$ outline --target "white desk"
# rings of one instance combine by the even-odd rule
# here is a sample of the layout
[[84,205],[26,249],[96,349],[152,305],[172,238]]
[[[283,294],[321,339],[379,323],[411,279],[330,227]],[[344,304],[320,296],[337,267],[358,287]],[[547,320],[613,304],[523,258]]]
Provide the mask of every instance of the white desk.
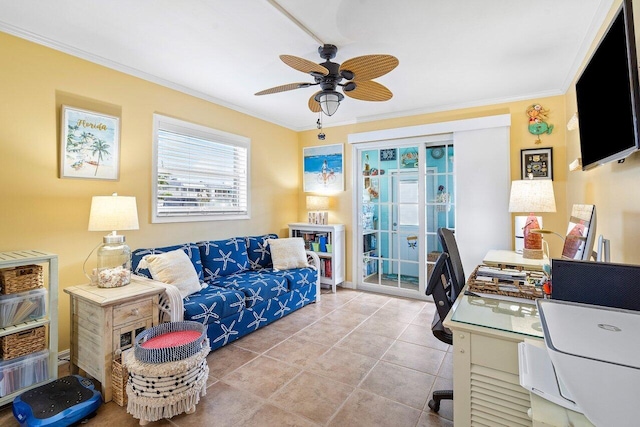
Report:
[[[465,427],[473,424],[496,425],[520,425],[537,427],[550,426],[591,426],[581,414],[575,413],[529,393],[519,382],[518,343],[527,340],[543,343],[543,331],[537,309],[533,300],[529,303],[518,303],[484,297],[467,296],[461,293],[443,323],[453,333],[454,393],[454,416],[456,427]],[[575,424],[566,424],[568,419]]]
[[522,268],[528,270],[542,270],[544,264],[550,264],[550,261],[546,255],[543,259],[531,259],[525,258],[520,254],[514,251],[506,250],[489,250],[482,261],[486,265],[497,266],[501,267]]

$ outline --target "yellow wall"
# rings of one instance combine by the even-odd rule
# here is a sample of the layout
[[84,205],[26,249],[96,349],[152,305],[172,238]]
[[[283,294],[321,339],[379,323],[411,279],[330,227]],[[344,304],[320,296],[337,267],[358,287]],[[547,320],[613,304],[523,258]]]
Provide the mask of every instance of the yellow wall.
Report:
[[[83,261],[105,233],[87,231],[91,196],[117,192],[121,195],[136,196],[141,230],[124,232],[131,248],[271,232],[287,236],[287,223],[297,221],[298,199],[301,177],[297,133],[287,129],[122,73],[4,34],[0,32],[0,95],[0,209],[0,251],[34,249],[59,254],[59,281],[62,288],[87,282],[82,271]],[[152,113],[160,113],[251,138],[251,192],[252,216],[250,220],[160,224],[150,224],[152,145]],[[120,181],[58,179],[60,120],[60,107],[62,103],[121,116]],[[69,348],[69,296],[59,289],[59,346],[61,350]],[[89,267],[95,266],[95,252],[90,259]]]
[[[611,163],[600,166],[585,172],[581,171],[567,172],[567,204],[584,203],[596,205],[597,221],[597,235],[601,235],[611,240],[611,261],[630,264],[640,264],[640,199],[640,153],[634,153],[621,164]],[[567,159],[569,163],[580,156],[579,131],[567,132]],[[575,85],[572,85],[566,96],[566,106],[565,115],[568,119],[577,111]],[[636,47],[640,46],[640,2],[635,1],[633,11],[636,40]],[[613,5],[605,22],[609,23],[622,1],[616,0]],[[581,122],[580,126],[607,126],[607,123],[586,124]],[[616,129],[610,129],[612,139],[616,137]],[[605,24],[595,41],[600,40]],[[595,43],[589,52],[588,57],[595,47]],[[608,108],[605,104],[601,108]]]
[[[510,144],[511,148],[511,180],[520,179],[520,149],[553,147],[554,186],[557,208],[557,213],[543,213],[544,227],[564,234],[569,216],[565,201],[566,193],[567,165],[565,153],[565,142],[566,124],[564,97],[558,96],[525,101],[436,113],[336,127],[325,128],[326,139],[322,142],[317,139],[318,130],[301,132],[300,137],[301,147],[341,143],[345,143],[345,192],[331,196],[331,204],[329,214],[330,222],[346,224],[347,265],[347,281],[355,280],[351,274],[352,261],[351,240],[354,223],[352,219],[353,178],[351,145],[346,142],[349,134],[418,125],[502,114],[511,114]],[[540,103],[545,109],[549,110],[548,123],[554,125],[553,133],[541,135],[541,144],[535,144],[537,137],[528,132],[528,119],[526,108],[533,103]],[[552,236],[548,240],[552,256],[560,256],[562,249],[562,241]],[[302,221],[307,215],[304,200],[304,193],[299,193],[299,217]],[[356,108],[359,101],[347,99],[341,108]],[[459,171],[458,173],[478,173],[478,171]],[[510,226],[513,230],[513,221]]]
[[[81,269],[85,257],[101,239],[102,232],[87,232],[91,196],[115,193],[137,196],[141,230],[125,232],[131,248],[275,231],[285,237],[287,222],[305,221],[307,215],[301,181],[302,148],[318,145],[317,130],[298,133],[228,109],[5,34],[0,33],[0,57],[6,58],[0,70],[0,176],[4,184],[0,190],[0,251],[38,249],[59,254],[61,288],[86,282]],[[351,281],[352,182],[351,147],[346,143],[348,134],[501,114],[511,114],[511,179],[520,179],[520,150],[524,148],[553,147],[554,187],[558,212],[543,215],[545,228],[564,232],[572,203],[594,203],[598,210],[598,233],[612,240],[612,261],[640,264],[640,252],[636,249],[640,234],[640,199],[637,188],[640,177],[640,155],[631,156],[624,164],[605,165],[588,172],[568,172],[568,163],[579,155],[578,132],[566,132],[566,121],[576,110],[573,86],[567,95],[335,127],[325,128],[326,139],[322,144],[345,143],[345,191],[331,198],[330,221],[347,225],[347,280]],[[150,224],[152,113],[160,113],[252,138],[251,192],[252,216],[251,220],[165,224]],[[121,116],[121,144],[120,181],[58,179],[60,119],[60,107],[62,103]],[[536,101],[550,110],[548,122],[556,127],[551,135],[543,135],[541,145],[534,144],[536,137],[527,131],[526,107]],[[69,296],[59,290],[59,349],[69,349]],[[561,250],[559,239],[549,238],[552,256],[558,256]],[[342,108],[356,108],[360,101],[347,99]],[[616,0],[613,11],[621,2]]]

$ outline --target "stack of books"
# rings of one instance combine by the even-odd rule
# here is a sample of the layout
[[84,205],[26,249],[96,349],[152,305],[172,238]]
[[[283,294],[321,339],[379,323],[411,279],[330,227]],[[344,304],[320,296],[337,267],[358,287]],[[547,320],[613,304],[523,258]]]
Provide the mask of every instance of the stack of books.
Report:
[[528,299],[535,299],[543,296],[541,284],[544,273],[531,271],[496,267],[484,265],[479,265],[468,279],[468,287],[471,292],[502,295]]

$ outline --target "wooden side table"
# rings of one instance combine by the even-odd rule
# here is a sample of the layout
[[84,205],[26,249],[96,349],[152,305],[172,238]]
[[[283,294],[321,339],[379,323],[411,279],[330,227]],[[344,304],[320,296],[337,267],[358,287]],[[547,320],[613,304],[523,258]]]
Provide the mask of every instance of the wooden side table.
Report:
[[100,382],[102,395],[104,402],[112,401],[111,367],[117,352],[131,347],[137,334],[159,322],[159,297],[164,291],[163,287],[156,285],[154,281],[136,276],[132,276],[130,284],[119,288],[102,288],[87,284],[69,287],[63,289],[71,297],[71,323],[70,368],[72,374],[77,374],[80,369]]

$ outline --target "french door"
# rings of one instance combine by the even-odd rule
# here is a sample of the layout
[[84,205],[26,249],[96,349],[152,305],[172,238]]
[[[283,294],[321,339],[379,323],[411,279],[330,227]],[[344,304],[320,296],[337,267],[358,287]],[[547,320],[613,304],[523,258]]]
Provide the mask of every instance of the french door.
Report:
[[357,268],[354,275],[357,287],[361,289],[423,299],[429,271],[441,250],[436,233],[438,227],[455,228],[454,148],[451,136],[440,136],[414,141],[364,143],[354,147],[354,157],[357,161],[356,194],[358,219],[354,237],[357,242]]

